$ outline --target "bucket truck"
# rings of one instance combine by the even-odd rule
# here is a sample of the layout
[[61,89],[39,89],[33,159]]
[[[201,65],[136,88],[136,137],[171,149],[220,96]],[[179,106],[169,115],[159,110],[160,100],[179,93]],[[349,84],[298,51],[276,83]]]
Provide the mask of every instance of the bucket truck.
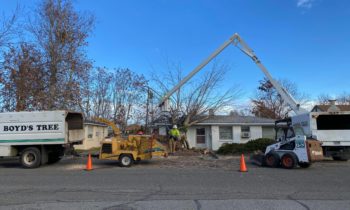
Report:
[[[281,165],[286,168],[293,168],[298,164],[302,167],[308,167],[312,161],[322,159],[323,155],[332,157],[335,159],[347,160],[350,156],[350,112],[342,112],[334,108],[325,112],[309,112],[301,107],[296,101],[272,76],[253,51],[241,37],[236,33],[231,37],[193,70],[174,87],[163,97],[159,106],[162,108],[162,111],[167,111],[170,96],[174,93],[226,48],[231,44],[235,46],[250,58],[259,68],[288,105],[294,111],[295,115],[281,121],[277,121],[275,126],[277,143],[269,146],[266,150],[262,160],[265,164],[272,167]],[[321,149],[320,143],[322,143],[322,149]]]

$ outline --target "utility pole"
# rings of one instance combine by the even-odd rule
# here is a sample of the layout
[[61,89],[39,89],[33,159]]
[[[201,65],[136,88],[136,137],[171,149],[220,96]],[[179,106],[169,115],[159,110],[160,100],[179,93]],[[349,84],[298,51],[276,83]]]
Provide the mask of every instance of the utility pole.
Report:
[[145,134],[148,134],[148,121],[149,115],[148,117],[149,113],[149,107],[150,93],[150,89],[151,88],[147,87],[147,97],[146,110],[146,114],[145,129]]

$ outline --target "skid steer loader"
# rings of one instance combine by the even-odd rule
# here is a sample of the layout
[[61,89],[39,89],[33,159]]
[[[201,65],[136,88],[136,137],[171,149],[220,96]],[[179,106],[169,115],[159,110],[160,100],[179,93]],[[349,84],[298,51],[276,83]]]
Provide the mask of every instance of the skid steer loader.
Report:
[[278,142],[267,147],[264,154],[256,154],[251,157],[252,162],[256,164],[261,166],[276,167],[280,166],[287,169],[291,169],[297,167],[298,165],[303,168],[307,168],[314,162],[323,160],[323,151],[321,146],[322,142],[312,139],[307,139],[305,135],[298,134],[298,130],[293,127],[287,119],[276,121],[275,125],[276,133],[276,139]]

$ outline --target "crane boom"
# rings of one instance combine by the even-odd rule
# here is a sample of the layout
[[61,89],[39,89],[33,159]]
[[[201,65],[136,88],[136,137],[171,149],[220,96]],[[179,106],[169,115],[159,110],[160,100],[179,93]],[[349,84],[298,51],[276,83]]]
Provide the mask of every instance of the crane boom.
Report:
[[308,112],[300,107],[300,106],[292,96],[273,78],[265,66],[261,62],[255,54],[254,52],[239,35],[240,34],[236,33],[232,36],[223,44],[207,58],[201,63],[184,78],[165,95],[161,101],[159,106],[163,107],[167,110],[167,101],[173,93],[174,93],[179,89],[189,80],[203,68],[213,59],[219,54],[227,47],[231,44],[237,47],[245,54],[250,57],[253,61],[260,69],[284,100],[292,109],[297,115]]

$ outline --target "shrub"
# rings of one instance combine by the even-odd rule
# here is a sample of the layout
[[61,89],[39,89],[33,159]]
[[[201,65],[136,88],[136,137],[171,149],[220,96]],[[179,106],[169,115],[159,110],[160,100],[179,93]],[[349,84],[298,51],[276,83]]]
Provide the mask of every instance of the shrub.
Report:
[[235,154],[244,152],[244,148],[245,150],[244,144],[230,143],[226,143],[224,144],[218,149],[217,153],[220,154],[226,155],[229,154]]
[[265,152],[267,146],[272,144],[276,143],[276,141],[271,139],[265,138],[261,138],[257,139],[248,141],[245,145],[247,149],[247,151],[252,152],[260,150],[260,151]]
[[244,144],[232,143],[226,143],[221,146],[217,151],[218,154],[222,154],[224,155],[231,154],[235,154],[248,153],[260,150],[260,151],[264,152],[265,151],[267,146],[272,144],[275,143],[275,140],[270,139],[266,138],[260,138],[258,139],[252,140]]

